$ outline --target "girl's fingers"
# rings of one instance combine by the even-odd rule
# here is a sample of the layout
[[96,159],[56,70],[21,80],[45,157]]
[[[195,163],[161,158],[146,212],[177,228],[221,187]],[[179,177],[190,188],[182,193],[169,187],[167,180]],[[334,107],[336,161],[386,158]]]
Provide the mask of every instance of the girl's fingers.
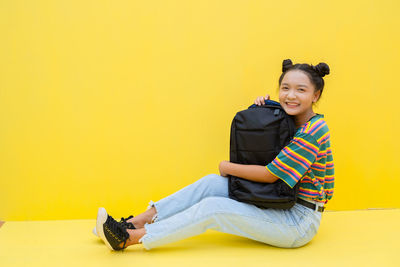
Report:
[[254,103],[257,105],[263,105],[265,104],[265,100],[270,100],[270,97],[268,93],[265,97],[261,96],[257,97]]
[[255,101],[253,102],[257,105],[263,105],[265,104],[265,100],[270,100],[270,96],[268,93],[265,97],[261,96],[257,97]]

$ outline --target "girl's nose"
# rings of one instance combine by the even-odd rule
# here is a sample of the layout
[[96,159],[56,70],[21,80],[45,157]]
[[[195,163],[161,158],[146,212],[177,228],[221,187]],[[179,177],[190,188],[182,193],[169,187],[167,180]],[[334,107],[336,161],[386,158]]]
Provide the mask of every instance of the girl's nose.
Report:
[[290,99],[295,99],[295,94],[293,90],[290,90],[288,93],[287,98]]

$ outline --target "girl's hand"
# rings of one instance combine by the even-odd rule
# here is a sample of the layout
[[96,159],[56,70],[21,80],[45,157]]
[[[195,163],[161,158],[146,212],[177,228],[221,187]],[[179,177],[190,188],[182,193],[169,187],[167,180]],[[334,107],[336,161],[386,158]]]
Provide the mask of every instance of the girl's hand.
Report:
[[224,177],[228,177],[228,174],[224,172],[224,170],[226,163],[230,162],[228,161],[221,161],[219,165],[219,169],[220,175]]
[[263,105],[265,104],[265,100],[270,100],[270,97],[268,93],[265,97],[265,98],[262,96],[257,97],[254,103],[257,105]]

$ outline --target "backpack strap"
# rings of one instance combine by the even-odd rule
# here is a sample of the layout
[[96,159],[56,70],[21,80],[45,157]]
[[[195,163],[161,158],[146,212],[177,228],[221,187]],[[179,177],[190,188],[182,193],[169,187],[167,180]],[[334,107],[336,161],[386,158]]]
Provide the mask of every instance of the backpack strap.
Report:
[[282,108],[279,102],[271,100],[265,100],[265,105],[259,106],[255,104],[253,104],[247,108],[263,107],[264,106],[275,106],[281,108]]

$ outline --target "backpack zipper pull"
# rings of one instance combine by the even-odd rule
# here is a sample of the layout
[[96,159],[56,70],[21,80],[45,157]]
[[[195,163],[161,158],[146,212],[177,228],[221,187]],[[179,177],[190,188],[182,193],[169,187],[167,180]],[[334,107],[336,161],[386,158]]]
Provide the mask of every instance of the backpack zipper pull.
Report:
[[275,109],[274,114],[275,116],[279,115],[279,111],[281,111],[279,109]]

